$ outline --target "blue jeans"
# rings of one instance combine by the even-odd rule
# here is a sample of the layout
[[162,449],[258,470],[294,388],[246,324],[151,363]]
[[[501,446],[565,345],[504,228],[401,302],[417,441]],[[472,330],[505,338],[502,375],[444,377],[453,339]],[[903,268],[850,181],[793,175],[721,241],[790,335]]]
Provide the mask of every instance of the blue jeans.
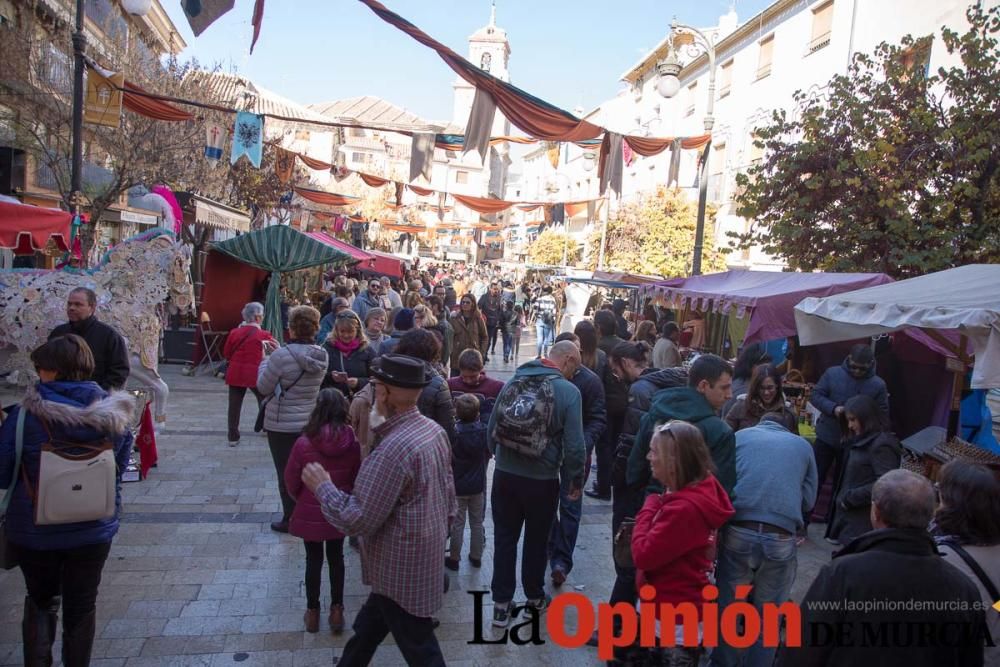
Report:
[[540,322],[536,322],[536,334],[537,340],[536,344],[537,348],[537,356],[542,357],[547,347],[553,345],[554,335],[554,327],[546,325]]
[[583,503],[582,494],[574,501],[567,498],[571,486],[568,481],[560,486],[559,510],[550,530],[547,549],[551,569],[561,569],[567,574],[573,569],[573,554],[578,535]]
[[[769,602],[780,604],[787,601],[796,575],[797,559],[797,549],[794,535],[786,536],[755,531],[751,529],[730,525],[722,532],[718,556],[717,581],[720,613],[735,598],[735,585],[753,585],[749,601],[762,614],[762,605]],[[772,665],[776,649],[763,647],[759,637],[754,645],[743,651],[722,644],[711,653],[711,665],[715,667],[734,667],[741,664],[745,667],[768,667]]]
[[512,356],[513,346],[513,337],[511,333],[502,331],[501,334],[502,337],[503,353],[504,358],[506,359]]

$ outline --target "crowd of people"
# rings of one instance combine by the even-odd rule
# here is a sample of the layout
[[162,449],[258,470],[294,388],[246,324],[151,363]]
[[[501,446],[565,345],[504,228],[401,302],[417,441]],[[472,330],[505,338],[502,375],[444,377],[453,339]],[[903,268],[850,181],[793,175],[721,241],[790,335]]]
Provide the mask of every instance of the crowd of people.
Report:
[[[461,570],[468,527],[467,567],[483,567],[486,511],[493,517],[492,625],[505,629],[519,613],[542,615],[572,574],[585,495],[611,504],[612,550],[607,554],[611,604],[633,606],[646,602],[702,605],[707,585],[717,586],[720,611],[739,602],[757,610],[788,601],[798,568],[797,554],[811,520],[826,523],[826,538],[842,547],[813,581],[802,603],[802,646],[781,648],[759,638],[749,646],[722,645],[705,655],[706,618],[697,618],[697,633],[670,615],[658,617],[657,634],[677,646],[659,651],[636,645],[616,648],[616,665],[842,665],[865,664],[970,665],[1000,664],[1000,622],[984,613],[1000,596],[1000,482],[987,468],[957,460],[943,467],[936,484],[901,468],[902,447],[888,425],[889,398],[869,345],[859,345],[820,377],[809,399],[818,416],[814,444],[799,434],[803,421],[783,389],[791,363],[776,364],[762,344],[746,345],[733,364],[713,354],[692,354],[672,313],[649,304],[629,320],[625,301],[593,302],[592,316],[557,334],[564,298],[553,285],[424,270],[407,276],[404,285],[330,275],[331,294],[322,304],[291,307],[283,346],[261,328],[263,306],[250,302],[225,343],[229,446],[239,446],[242,405],[249,389],[260,413],[254,429],[266,432],[281,502],[281,518],[270,527],[304,540],[307,632],[319,632],[324,607],[331,632],[354,631],[337,664],[366,665],[389,632],[410,665],[445,665],[434,630],[451,571]],[[24,628],[25,664],[49,664],[61,589],[64,612],[63,657],[65,665],[88,664],[98,582],[121,509],[84,524],[40,525],[34,510],[45,443],[107,441],[117,460],[130,448],[114,342],[98,325],[87,293],[73,293],[67,308],[70,322],[32,355],[40,378],[0,429],[0,484],[13,490],[4,531],[28,584]],[[344,608],[344,539],[357,543],[369,596],[359,610]],[[892,634],[881,646],[862,645],[862,623],[908,623],[936,641],[907,643]],[[813,604],[822,601],[906,601],[915,597],[941,605],[867,615]],[[812,625],[853,628],[836,641],[818,641]],[[520,334],[534,326],[537,354],[518,357]],[[490,357],[514,373],[506,383],[489,376],[485,368]],[[825,482],[831,485],[829,508],[821,517],[813,513]],[[325,563],[330,586],[327,605],[320,584]],[[959,628],[960,641],[941,640],[947,627]],[[525,603],[514,602],[519,576]],[[623,633],[619,615],[610,631]]]

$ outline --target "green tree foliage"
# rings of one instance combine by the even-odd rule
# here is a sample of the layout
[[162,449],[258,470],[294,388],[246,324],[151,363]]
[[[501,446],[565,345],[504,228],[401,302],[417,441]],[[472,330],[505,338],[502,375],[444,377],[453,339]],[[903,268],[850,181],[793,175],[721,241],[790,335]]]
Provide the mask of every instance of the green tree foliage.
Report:
[[[734,236],[737,248],[760,244],[767,252],[785,259],[792,268],[807,270],[878,271],[902,278],[973,262],[1000,262],[1000,84],[1000,56],[996,34],[1000,28],[1000,6],[985,11],[977,4],[967,10],[969,28],[963,35],[944,27],[937,45],[930,36],[917,39],[908,36],[898,45],[879,44],[873,55],[857,54],[847,76],[836,76],[828,83],[826,99],[813,99],[798,91],[794,97],[802,112],[791,118],[783,111],[775,112],[771,124],[757,130],[757,145],[766,148],[766,159],[736,179],[743,190],[737,198],[739,215],[754,221],[748,233]],[[929,73],[924,70],[930,47],[942,48],[961,64]]]
[[[604,268],[608,270],[667,277],[687,276],[691,273],[697,212],[696,204],[674,188],[659,187],[655,193],[620,207],[608,223]],[[714,248],[715,228],[715,211],[710,207],[706,213],[705,246],[702,257],[702,272],[708,273],[726,270],[726,264],[722,254]],[[591,250],[588,259],[588,269],[595,270],[598,262],[601,232],[599,228],[591,234],[588,245]]]
[[575,241],[563,232],[550,228],[543,231],[529,247],[528,252],[529,261],[535,264],[552,265],[562,265],[565,248],[568,265],[573,265],[580,260],[581,252]]

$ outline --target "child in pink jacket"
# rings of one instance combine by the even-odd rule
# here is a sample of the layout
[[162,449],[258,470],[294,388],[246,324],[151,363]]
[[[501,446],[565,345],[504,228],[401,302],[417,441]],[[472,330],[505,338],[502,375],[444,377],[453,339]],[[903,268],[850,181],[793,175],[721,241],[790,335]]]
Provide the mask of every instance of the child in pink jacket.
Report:
[[306,630],[313,633],[318,632],[320,612],[320,591],[324,553],[328,562],[331,593],[329,625],[332,632],[342,632],[344,625],[343,593],[345,575],[343,553],[344,535],[325,520],[315,495],[301,481],[303,468],[310,463],[319,463],[329,474],[334,485],[350,494],[361,463],[360,445],[352,428],[347,424],[348,402],[339,389],[327,388],[319,393],[317,403],[301,436],[296,440],[284,473],[286,489],[296,503],[289,524],[289,533],[304,540],[306,555],[306,572],[305,577],[307,608],[304,617]]

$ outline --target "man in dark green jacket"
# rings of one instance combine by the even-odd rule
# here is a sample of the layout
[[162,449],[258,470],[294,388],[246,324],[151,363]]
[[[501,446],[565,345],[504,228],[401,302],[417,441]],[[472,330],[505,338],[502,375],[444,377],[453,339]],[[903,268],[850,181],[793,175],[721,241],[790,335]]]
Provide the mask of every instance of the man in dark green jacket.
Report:
[[634,488],[649,483],[651,488],[659,489],[658,483],[651,479],[647,456],[654,425],[671,420],[683,420],[696,426],[704,436],[716,469],[715,475],[732,499],[736,478],[735,453],[735,437],[733,431],[718,415],[718,411],[731,396],[732,380],[732,369],[728,362],[715,355],[707,354],[699,357],[691,366],[687,387],[667,388],[655,394],[651,409],[643,418],[628,460],[626,480],[629,486]]

